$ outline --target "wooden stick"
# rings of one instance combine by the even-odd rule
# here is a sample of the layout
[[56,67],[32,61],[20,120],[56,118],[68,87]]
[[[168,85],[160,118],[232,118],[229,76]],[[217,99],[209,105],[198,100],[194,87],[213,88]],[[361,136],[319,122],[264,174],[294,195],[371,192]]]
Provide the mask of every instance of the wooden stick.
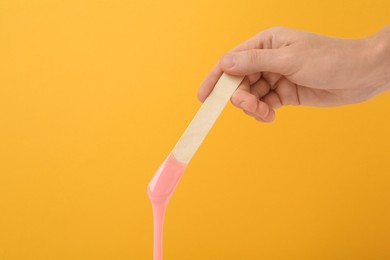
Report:
[[174,148],[172,152],[175,158],[181,163],[188,164],[219,116],[235,91],[242,81],[244,77],[240,77],[229,75],[224,73],[219,80],[211,93],[202,105],[185,131]]

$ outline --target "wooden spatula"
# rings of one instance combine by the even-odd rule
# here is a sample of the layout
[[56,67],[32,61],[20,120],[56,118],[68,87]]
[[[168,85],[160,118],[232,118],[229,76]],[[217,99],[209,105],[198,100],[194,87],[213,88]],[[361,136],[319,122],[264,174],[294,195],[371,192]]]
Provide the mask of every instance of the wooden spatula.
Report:
[[171,196],[184,170],[199,147],[218,117],[221,113],[234,92],[243,80],[243,77],[233,76],[223,73],[213,90],[204,102],[170,154],[161,166],[150,182],[148,188],[148,193],[151,200],[165,200],[167,203]]
[[243,80],[243,77],[235,77],[224,73],[219,80],[211,93],[202,105],[170,154],[160,167],[157,172],[149,183],[147,191],[152,204],[154,219],[154,260],[162,260],[162,248],[163,226],[164,218],[167,205],[186,167],[213,125],[234,92]]

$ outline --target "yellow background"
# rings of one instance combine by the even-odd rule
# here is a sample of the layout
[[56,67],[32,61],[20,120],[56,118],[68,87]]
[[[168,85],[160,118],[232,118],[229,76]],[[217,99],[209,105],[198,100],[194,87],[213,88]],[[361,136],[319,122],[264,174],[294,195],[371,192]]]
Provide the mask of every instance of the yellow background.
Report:
[[[196,98],[196,92],[204,76],[223,53],[258,32],[272,26],[279,25],[340,37],[366,37],[390,22],[390,4],[389,0],[375,1],[338,0],[225,1],[196,0],[154,1],[110,0],[83,1],[0,0],[0,260],[69,259],[152,259],[152,212],[146,194],[146,184],[172,148],[200,105]],[[165,232],[165,259],[214,259],[385,260],[390,260],[390,92],[363,104],[327,109],[299,107],[281,108],[274,124],[258,123],[229,105],[190,164],[168,208]]]

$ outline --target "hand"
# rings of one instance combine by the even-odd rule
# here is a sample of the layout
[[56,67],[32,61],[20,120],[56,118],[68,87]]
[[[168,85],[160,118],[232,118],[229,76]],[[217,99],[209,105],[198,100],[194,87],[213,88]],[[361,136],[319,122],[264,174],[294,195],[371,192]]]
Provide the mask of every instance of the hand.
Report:
[[231,101],[237,107],[243,109],[245,113],[260,121],[267,122],[273,121],[275,117],[275,110],[284,105],[333,106],[362,102],[390,88],[390,26],[372,37],[359,39],[338,39],[280,27],[275,27],[262,32],[228,52],[211,71],[202,84],[198,93],[198,98],[203,102],[212,90],[224,70],[227,74],[246,76],[237,90],[233,95]]

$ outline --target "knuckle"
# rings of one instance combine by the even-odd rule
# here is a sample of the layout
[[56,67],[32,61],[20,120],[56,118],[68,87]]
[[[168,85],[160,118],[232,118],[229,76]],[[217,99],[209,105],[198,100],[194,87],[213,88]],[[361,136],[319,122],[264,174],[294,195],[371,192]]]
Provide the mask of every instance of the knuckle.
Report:
[[258,33],[257,36],[262,37],[270,36],[280,32],[283,31],[287,30],[287,28],[282,26],[274,26],[269,28],[268,28]]
[[248,59],[251,64],[257,63],[257,62],[259,58],[259,54],[257,50],[250,50],[248,53]]
[[242,90],[238,90],[240,89],[236,90],[233,94],[231,98],[231,101],[235,106],[240,107],[240,104],[243,100],[242,94]]
[[283,26],[273,26],[275,27],[271,27],[270,30],[272,33],[278,33],[286,30],[287,28]]

